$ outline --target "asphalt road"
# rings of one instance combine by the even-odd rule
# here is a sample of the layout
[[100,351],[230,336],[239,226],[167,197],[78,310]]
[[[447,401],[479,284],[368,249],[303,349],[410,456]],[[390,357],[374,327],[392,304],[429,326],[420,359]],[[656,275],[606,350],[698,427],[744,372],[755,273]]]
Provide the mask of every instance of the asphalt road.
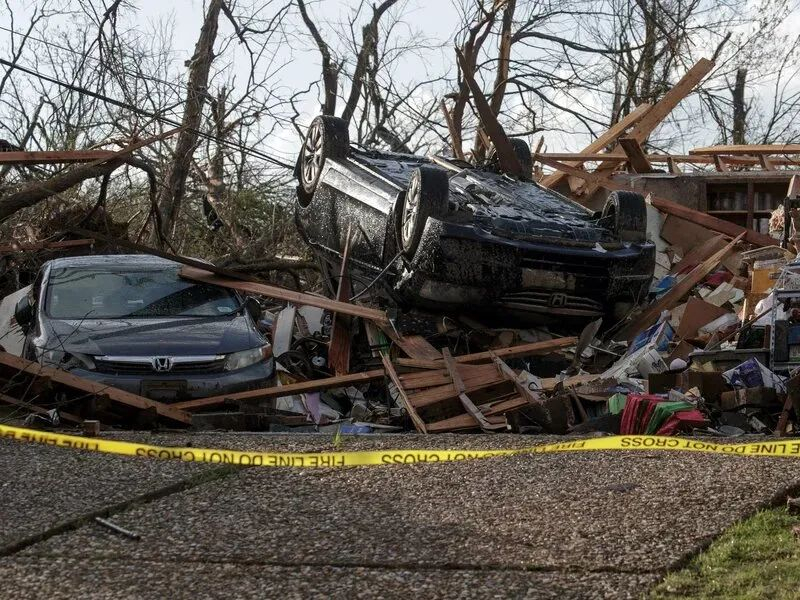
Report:
[[[780,498],[800,482],[799,463],[793,459],[640,452],[615,452],[504,457],[469,462],[315,470],[241,469],[111,456],[0,440],[0,504],[3,517],[0,532],[0,597],[29,598],[419,598],[639,598],[670,569],[676,568],[737,520]],[[230,434],[132,435],[148,443],[265,450],[331,450],[331,437]],[[344,449],[445,447],[458,448],[513,447],[530,444],[538,438],[515,436],[430,436],[405,435],[347,439]],[[142,537],[137,542],[90,520],[100,514]]]

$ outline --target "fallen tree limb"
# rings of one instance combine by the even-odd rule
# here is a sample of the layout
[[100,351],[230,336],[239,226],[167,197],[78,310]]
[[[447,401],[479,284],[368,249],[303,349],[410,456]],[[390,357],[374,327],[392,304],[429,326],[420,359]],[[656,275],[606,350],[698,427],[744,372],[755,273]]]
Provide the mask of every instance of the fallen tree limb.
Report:
[[18,211],[36,204],[54,195],[62,192],[86,180],[101,176],[109,173],[130,160],[130,155],[135,151],[143,147],[167,138],[179,132],[182,128],[176,128],[159,135],[137,142],[108,155],[49,179],[30,182],[0,196],[0,224]]

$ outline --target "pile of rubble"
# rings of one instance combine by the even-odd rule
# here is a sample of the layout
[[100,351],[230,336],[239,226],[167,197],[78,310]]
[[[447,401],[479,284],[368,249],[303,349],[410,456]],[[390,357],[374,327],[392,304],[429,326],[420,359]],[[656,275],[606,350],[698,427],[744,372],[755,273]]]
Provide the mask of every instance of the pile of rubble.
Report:
[[[414,429],[423,433],[462,431],[502,431],[563,433],[593,431],[668,435],[680,433],[725,434],[794,431],[788,415],[798,397],[793,382],[766,367],[782,354],[769,347],[775,308],[780,306],[779,274],[789,278],[791,253],[778,247],[748,248],[741,235],[732,238],[711,233],[691,248],[674,236],[675,226],[667,216],[660,233],[650,232],[659,247],[658,272],[651,289],[651,300],[618,326],[600,332],[600,321],[588,325],[578,337],[558,337],[545,329],[487,328],[469,317],[416,314],[393,315],[357,302],[346,302],[248,280],[243,276],[188,259],[167,255],[185,266],[180,275],[190,280],[229,288],[264,299],[278,373],[273,387],[167,404],[111,388],[4,353],[0,354],[0,400],[44,423],[78,423],[88,418],[108,425],[219,428],[281,431],[290,428],[347,433],[387,432]],[[785,362],[800,361],[789,339]],[[800,300],[781,317],[791,322]],[[662,223],[666,215],[657,214],[653,222]]]

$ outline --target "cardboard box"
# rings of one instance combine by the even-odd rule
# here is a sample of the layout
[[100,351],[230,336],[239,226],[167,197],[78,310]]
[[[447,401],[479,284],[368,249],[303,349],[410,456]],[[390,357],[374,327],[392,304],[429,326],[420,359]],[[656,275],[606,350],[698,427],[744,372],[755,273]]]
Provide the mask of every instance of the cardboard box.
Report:
[[721,372],[715,371],[708,372],[692,371],[685,371],[680,373],[654,373],[649,375],[647,392],[651,394],[663,394],[674,388],[686,391],[694,387],[698,388],[701,394],[706,401],[719,404],[721,394],[730,389],[723,378]]
[[763,387],[755,387],[723,392],[720,397],[720,405],[723,410],[734,410],[740,407],[745,406],[769,407],[779,405],[775,389]]

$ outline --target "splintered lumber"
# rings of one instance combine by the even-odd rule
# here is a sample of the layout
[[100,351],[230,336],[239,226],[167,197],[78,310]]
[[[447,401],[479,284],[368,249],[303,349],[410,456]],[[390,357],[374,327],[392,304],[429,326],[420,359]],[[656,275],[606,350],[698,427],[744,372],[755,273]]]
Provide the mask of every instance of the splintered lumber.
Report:
[[793,155],[800,154],[800,144],[786,144],[782,145],[778,144],[773,145],[767,144],[765,145],[722,145],[697,148],[689,150],[689,155],[705,155],[709,156],[718,155],[732,155],[736,156],[781,154],[782,155]]
[[462,76],[470,91],[474,106],[479,116],[483,130],[490,139],[493,145],[502,170],[508,173],[530,179],[533,173],[525,173],[511,142],[486,99],[480,87],[475,80],[462,52],[456,47],[456,53]]
[[[653,105],[648,103],[644,103],[639,105],[630,113],[624,117],[610,128],[593,142],[582,150],[581,154],[595,154],[605,149],[608,145],[612,143],[629,128],[643,118],[651,109]],[[565,172],[556,172],[546,176],[540,183],[545,187],[551,188],[559,184],[567,175]],[[583,160],[577,158],[577,162],[568,163],[574,167],[579,167],[583,164]]]
[[489,431],[501,428],[505,428],[505,424],[494,424],[489,422],[483,414],[467,395],[465,386],[455,362],[448,348],[442,348],[443,359],[448,373],[452,381],[452,384],[463,407],[466,411],[484,431]]
[[66,371],[42,365],[4,352],[0,352],[0,364],[15,370],[32,376],[36,378],[43,378],[90,395],[106,398],[113,402],[132,408],[144,411],[151,411],[160,417],[167,418],[183,424],[192,424],[190,415],[172,405],[162,403],[115,388],[101,383],[78,377]]
[[502,358],[512,358],[544,354],[564,349],[573,346],[577,343],[577,337],[564,337],[554,339],[497,349],[489,351],[463,355],[455,357],[456,362],[469,364],[492,361],[494,356]]
[[442,357],[441,353],[437,350],[423,337],[419,335],[413,335],[405,336],[398,334],[391,326],[383,325],[379,325],[384,334],[406,354],[412,359],[426,361],[431,361],[440,360]]
[[716,252],[723,248],[726,244],[726,240],[724,236],[718,235],[707,240],[701,244],[693,248],[682,257],[680,261],[673,266],[670,271],[670,275],[676,275],[690,266],[693,268],[704,261]]
[[383,353],[382,359],[386,373],[396,388],[400,396],[401,401],[405,409],[416,429],[422,433],[427,433],[427,428],[425,423],[417,412],[415,406],[410,402],[406,392],[393,365],[387,356]]
[[[328,361],[335,375],[339,376],[349,373],[350,369],[351,340],[352,330],[352,321],[350,316],[336,312],[333,316],[329,346]],[[352,297],[352,287],[348,269],[352,238],[351,233],[351,227],[348,228],[339,276],[336,295],[336,302],[342,302]]]
[[193,281],[224,287],[247,293],[260,295],[301,305],[307,305],[342,314],[368,319],[380,324],[389,324],[388,318],[383,311],[355,304],[333,300],[320,296],[299,292],[268,284],[228,279],[215,274],[209,269],[184,266],[180,272],[180,276]]
[[[632,129],[627,136],[643,144],[657,127],[672,111],[702,80],[714,67],[714,61],[703,58],[690,68],[687,72],[643,117]],[[601,176],[609,176],[613,171],[625,158],[625,153],[614,151],[615,159],[611,159],[598,166],[596,173]],[[586,196],[591,196],[598,187],[595,183],[587,182],[583,191]]]
[[618,340],[626,340],[630,342],[642,331],[654,324],[663,311],[672,309],[696,286],[710,274],[728,254],[732,252],[736,244],[743,238],[744,234],[740,234],[724,247],[696,267],[659,299],[651,304],[639,315],[634,320],[612,337]]
[[[726,220],[689,208],[668,200],[654,196],[650,193],[649,197],[651,205],[663,212],[701,225],[713,231],[734,237],[744,233],[744,241],[759,246],[773,246],[777,241],[769,236],[741,226]],[[545,158],[540,155],[535,158],[552,167],[563,171],[568,174],[594,183],[609,190],[616,191],[638,191],[628,186],[620,184],[596,174],[573,167],[561,162]]]
[[312,380],[272,387],[227,394],[175,403],[170,406],[188,411],[221,405],[227,402],[261,400],[323,390],[360,384],[384,379],[385,373],[383,369],[374,370],[334,377]]
[[652,167],[645,154],[640,144],[635,138],[629,137],[620,137],[619,144],[626,155],[631,168],[636,173],[647,173],[652,172]]
[[[577,343],[577,337],[564,337],[544,341],[512,346],[495,350],[463,355],[454,357],[457,363],[468,364],[487,362],[493,361],[493,355],[503,358],[514,358],[545,354],[558,351],[573,346]],[[433,369],[444,369],[444,361],[440,359],[435,361],[428,361],[416,360],[412,361],[399,359],[398,364],[420,368]]]
[[[463,414],[427,424],[428,433],[438,433],[466,429],[471,429],[475,427],[474,420],[470,414]],[[481,405],[482,414],[487,418],[507,413],[524,407],[528,405],[528,401],[519,395],[511,398],[499,401],[494,403]]]
[[[709,165],[714,164],[714,158],[710,155],[644,154],[649,163],[665,163],[671,165],[670,172],[674,174],[679,174],[681,169],[677,169],[676,163],[685,163]],[[564,161],[571,166],[580,166],[586,162],[601,162],[614,154],[603,153],[535,152],[536,155],[558,161]],[[764,155],[754,157],[746,156],[725,156],[727,164],[739,166],[763,166],[762,160]],[[769,162],[772,167],[777,166],[800,165],[800,158],[770,157]],[[565,174],[557,171],[547,177]]]
[[95,161],[98,160],[107,160],[115,157],[115,152],[106,150],[77,150],[75,151],[16,151],[0,152],[0,164],[22,165],[39,164],[64,164]]

